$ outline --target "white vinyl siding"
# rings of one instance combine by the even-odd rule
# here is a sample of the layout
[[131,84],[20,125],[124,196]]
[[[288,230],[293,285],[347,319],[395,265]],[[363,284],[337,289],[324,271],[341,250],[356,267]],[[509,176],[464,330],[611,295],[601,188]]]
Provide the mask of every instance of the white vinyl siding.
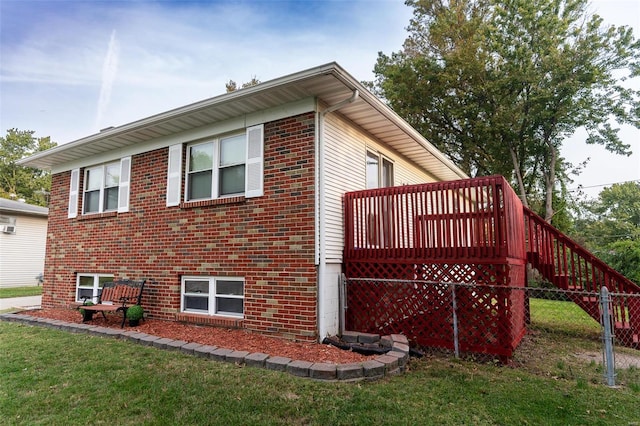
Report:
[[393,162],[394,180],[394,185],[402,185],[432,182],[432,178],[414,164],[401,157],[374,139],[369,135],[356,128],[337,114],[330,114],[324,117],[324,135],[326,182],[326,195],[324,200],[326,215],[326,257],[328,263],[341,263],[343,246],[343,220],[342,197],[345,192],[363,190],[367,187],[366,166],[367,151],[376,152]]
[[0,287],[34,286],[38,284],[36,276],[44,272],[44,265],[47,230],[47,218],[14,214],[16,230],[15,234],[7,234],[0,232]]

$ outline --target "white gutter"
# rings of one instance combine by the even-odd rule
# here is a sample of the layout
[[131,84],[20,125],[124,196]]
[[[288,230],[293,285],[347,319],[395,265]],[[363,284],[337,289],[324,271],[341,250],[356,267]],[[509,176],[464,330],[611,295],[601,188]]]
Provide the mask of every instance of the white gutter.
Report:
[[[325,282],[326,276],[326,206],[325,202],[326,186],[325,169],[324,124],[326,115],[356,101],[359,97],[360,93],[357,89],[353,89],[352,95],[348,98],[328,107],[316,115],[316,133],[317,137],[316,142],[316,162],[317,166],[316,171],[317,187],[316,196],[316,211],[318,215],[317,222],[318,227],[317,236],[318,287],[317,310],[319,339],[322,340],[328,332],[327,323],[325,316],[325,304],[327,291]],[[338,324],[338,328],[341,329],[341,324]]]

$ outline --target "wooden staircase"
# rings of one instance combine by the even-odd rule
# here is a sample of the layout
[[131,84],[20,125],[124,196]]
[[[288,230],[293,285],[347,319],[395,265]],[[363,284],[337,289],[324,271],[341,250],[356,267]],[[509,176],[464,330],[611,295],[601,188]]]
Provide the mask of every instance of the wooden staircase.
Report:
[[612,318],[610,319],[614,327],[616,338],[619,344],[640,349],[640,297],[628,297],[624,295],[640,295],[640,287],[607,265],[583,247],[546,222],[540,216],[523,206],[526,226],[527,250],[527,261],[544,276],[543,277],[560,289],[567,290],[567,295],[572,300],[594,319],[600,322],[599,293],[604,285],[613,295],[611,306]]

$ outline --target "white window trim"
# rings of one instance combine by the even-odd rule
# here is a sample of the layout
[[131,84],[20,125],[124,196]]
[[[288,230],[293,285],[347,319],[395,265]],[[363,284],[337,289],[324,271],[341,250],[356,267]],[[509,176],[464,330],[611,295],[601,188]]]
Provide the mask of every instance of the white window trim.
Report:
[[[369,155],[374,156],[378,158],[378,165],[377,188],[387,187],[391,187],[395,185],[395,163],[392,159],[385,155],[373,149],[367,148],[365,156],[365,179],[369,180],[366,174],[368,170],[367,163]],[[392,180],[391,185],[386,186],[383,184],[384,178],[384,164],[385,162],[389,163],[392,168]],[[374,188],[366,188],[369,189],[376,189]]]
[[[81,202],[83,215],[90,215],[108,212],[116,212],[121,213],[128,212],[129,208],[129,204],[131,177],[131,157],[124,157],[122,159],[85,168],[83,175],[83,185],[82,198]],[[106,171],[107,166],[118,165],[119,169],[118,194],[118,200],[114,209],[104,210],[104,198]],[[97,211],[86,212],[85,207],[85,199],[87,191],[87,174],[92,170],[97,170],[102,168],[102,173],[100,185],[99,206]],[[72,179],[70,191],[70,197],[69,218],[76,217],[72,212],[72,206],[71,204],[73,199],[77,200],[78,187],[74,187],[73,174],[75,170],[72,173]]]
[[[185,188],[184,199],[185,203],[234,197],[246,194],[246,184],[243,192],[220,195],[220,169],[225,168],[220,166],[220,151],[221,147],[220,140],[245,135],[245,158],[246,156],[246,131],[244,131],[216,137],[208,140],[189,143],[186,148],[187,152],[186,158],[185,177]],[[193,172],[189,172],[190,166],[190,148],[206,144],[213,144],[212,173],[212,180],[211,184],[212,192],[210,197],[194,199],[188,199],[190,181],[188,176]],[[245,162],[233,165],[239,165],[241,164],[245,166],[245,182],[246,180],[246,157]],[[225,167],[230,167],[230,165]]]
[[[181,301],[180,312],[213,316],[236,318],[244,319],[244,313],[246,285],[245,279],[242,277],[218,276],[183,276],[181,280],[180,301]],[[191,309],[185,309],[184,296],[189,293],[185,293],[185,281],[205,281],[209,283],[208,304],[209,307],[208,311]],[[228,312],[221,312],[217,311],[216,297],[234,298],[243,300],[243,312],[239,314]],[[243,293],[241,296],[237,295],[219,294],[218,295],[216,285],[217,281],[233,281],[242,282],[243,286]],[[194,292],[193,296],[198,296]]]
[[96,304],[99,288],[100,278],[110,278],[112,281],[114,277],[112,274],[88,273],[78,273],[76,279],[76,285],[75,296],[76,302],[84,303],[84,300],[78,297],[80,288],[87,289],[90,287],[80,287],[80,277],[92,277],[94,282],[93,283],[93,287],[92,299],[89,300]]
[[[166,203],[167,207],[180,205],[181,200],[184,204],[242,196],[248,198],[260,197],[264,195],[264,124],[259,124],[242,130],[197,141],[193,141],[185,145],[181,144],[176,144],[169,147],[167,171],[167,184]],[[237,136],[245,135],[245,174],[244,191],[233,194],[219,195],[219,166],[220,139]],[[212,193],[210,198],[188,199],[189,189],[189,173],[190,159],[189,148],[203,143],[214,143],[213,158],[214,166],[212,170]],[[185,171],[182,171],[183,154],[186,149]],[[186,180],[183,188],[182,179]]]

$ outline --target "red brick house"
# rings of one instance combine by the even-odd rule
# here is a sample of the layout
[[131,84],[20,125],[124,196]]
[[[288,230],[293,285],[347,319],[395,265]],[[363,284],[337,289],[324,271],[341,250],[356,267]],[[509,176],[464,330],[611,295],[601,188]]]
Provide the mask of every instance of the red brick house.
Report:
[[43,307],[71,306],[85,295],[96,294],[102,282],[113,279],[152,277],[156,282],[144,290],[143,305],[151,318],[237,326],[263,333],[303,340],[316,340],[339,330],[339,283],[344,245],[342,199],[344,193],[369,188],[461,179],[468,177],[339,65],[330,63],[103,131],[32,156],[20,164],[52,170],[52,186],[46,254]]

